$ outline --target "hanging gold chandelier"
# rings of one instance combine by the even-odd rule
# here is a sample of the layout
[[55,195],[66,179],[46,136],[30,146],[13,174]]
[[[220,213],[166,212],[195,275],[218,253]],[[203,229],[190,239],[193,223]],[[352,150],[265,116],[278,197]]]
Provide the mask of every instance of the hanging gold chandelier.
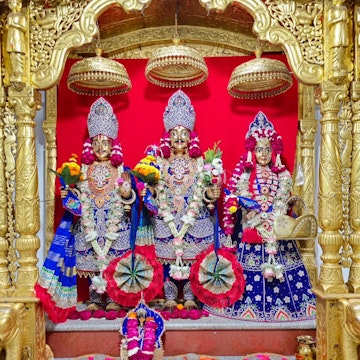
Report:
[[257,99],[275,96],[285,92],[292,86],[293,81],[292,76],[285,64],[279,60],[266,58],[261,58],[261,50],[257,49],[255,52],[256,58],[240,65],[233,70],[227,88],[230,95],[236,98],[245,99]]
[[202,56],[196,49],[180,44],[180,37],[177,28],[177,21],[178,3],[175,15],[175,32],[173,40],[173,45],[162,47],[154,51],[153,55],[148,62],[145,71],[145,75],[149,82],[156,85],[164,87],[173,88],[189,87],[201,84],[203,82],[208,78],[208,68]]
[[83,95],[102,96],[106,96],[123,94],[131,90],[132,85],[125,67],[117,61],[102,57],[102,51],[99,47],[95,49],[96,56],[94,57],[86,58],[73,64],[70,70],[67,81],[68,88],[76,93]]

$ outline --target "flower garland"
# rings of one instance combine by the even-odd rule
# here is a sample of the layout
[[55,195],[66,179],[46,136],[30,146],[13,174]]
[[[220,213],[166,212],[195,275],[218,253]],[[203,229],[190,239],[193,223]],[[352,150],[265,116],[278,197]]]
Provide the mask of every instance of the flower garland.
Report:
[[[173,242],[173,246],[176,257],[175,264],[170,265],[170,276],[177,280],[188,279],[190,272],[189,266],[184,264],[182,258],[184,251],[184,241],[183,239],[189,228],[194,225],[202,207],[203,196],[206,186],[204,179],[203,164],[203,158],[200,156],[197,160],[197,174],[198,174],[192,196],[189,200],[185,213],[181,218],[183,224],[178,232],[175,222],[175,218],[172,212],[167,193],[167,188],[164,181],[160,180],[156,188],[159,207],[159,216],[163,218],[164,221],[168,226],[171,232],[174,237]],[[160,160],[159,159],[160,166],[162,165]]]
[[[255,228],[265,243],[265,251],[268,256],[268,261],[261,266],[263,276],[268,279],[275,277],[282,280],[284,270],[282,265],[278,263],[275,259],[278,247],[273,228],[273,222],[275,217],[281,214],[285,214],[287,210],[287,205],[286,201],[289,196],[292,185],[292,179],[290,173],[286,170],[278,174],[274,174],[268,166],[263,167],[257,163],[256,168],[257,178],[254,184],[249,184],[250,172],[243,171],[242,163],[238,163],[236,167],[233,175],[229,182],[229,189],[224,201],[224,228],[226,234],[231,235],[233,231],[233,215],[237,210],[238,203],[237,196],[241,196],[249,198],[255,198],[261,205],[261,211],[245,223],[247,228]],[[264,171],[268,173],[269,179],[267,184],[263,184],[259,180],[259,174]],[[249,185],[252,186],[253,192],[250,191]]]
[[[91,243],[93,249],[97,256],[97,259],[99,263],[100,275],[92,277],[92,283],[91,288],[96,290],[99,293],[104,293],[106,290],[106,282],[102,275],[102,271],[105,269],[109,262],[107,255],[111,247],[113,241],[119,237],[120,224],[122,217],[118,214],[123,212],[123,205],[120,196],[109,196],[109,210],[107,214],[106,225],[106,240],[103,248],[100,248],[98,241],[98,234],[96,230],[96,224],[91,200],[93,196],[89,186],[86,181],[85,185],[81,186],[81,197],[80,197],[82,205],[82,225],[85,236],[86,243]],[[122,165],[117,168],[118,172],[118,178],[120,178],[123,171]],[[83,165],[83,173],[87,174],[89,166],[87,165]]]
[[153,356],[155,348],[156,338],[156,331],[158,326],[153,317],[146,317],[144,324],[142,329],[143,333],[139,332],[139,321],[136,312],[131,312],[128,319],[127,324],[127,336],[126,334],[127,341],[128,357],[132,360],[151,360]]

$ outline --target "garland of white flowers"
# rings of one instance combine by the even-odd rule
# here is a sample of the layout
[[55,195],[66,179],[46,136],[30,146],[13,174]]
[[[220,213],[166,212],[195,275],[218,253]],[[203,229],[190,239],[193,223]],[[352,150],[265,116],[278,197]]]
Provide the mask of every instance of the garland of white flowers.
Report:
[[[85,237],[85,241],[91,244],[97,256],[99,264],[100,275],[92,277],[92,288],[100,293],[104,293],[106,289],[106,282],[102,275],[103,270],[105,269],[109,262],[110,261],[106,257],[113,242],[119,237],[119,233],[121,218],[119,214],[123,206],[120,196],[110,196],[110,206],[107,214],[106,227],[106,239],[104,247],[101,249],[97,241],[98,235],[96,231],[96,225],[94,216],[94,212],[91,205],[91,194],[89,186],[85,182],[83,186],[81,186],[81,196],[80,196],[82,207],[82,226],[84,230]],[[123,171],[122,166],[118,166],[118,178],[120,178]],[[84,174],[87,174],[88,165],[83,165],[82,170]],[[118,186],[117,183],[114,185]]]
[[[272,207],[272,211],[269,215],[265,212],[258,213],[255,218],[251,219],[248,223],[257,223],[254,226],[265,242],[265,251],[268,256],[267,262],[261,265],[263,276],[270,279],[275,276],[278,279],[282,279],[284,270],[282,265],[277,262],[274,255],[277,255],[278,246],[274,232],[273,225],[273,221],[276,216],[287,213],[287,204],[286,202],[291,190],[292,184],[292,179],[289,171],[286,170],[278,174],[278,188],[274,196]],[[245,176],[241,175],[236,187],[239,192],[240,190],[240,196],[251,198],[252,194],[249,190],[249,176]],[[263,224],[265,220],[269,225],[269,219],[271,223],[269,227],[265,228]],[[250,175],[247,172],[246,175]]]
[[[164,221],[168,226],[171,232],[174,237],[173,242],[173,246],[176,257],[176,262],[170,266],[170,276],[178,280],[187,279],[190,274],[190,270],[189,266],[184,264],[182,258],[184,251],[184,243],[183,239],[189,228],[194,225],[202,207],[204,192],[206,188],[206,184],[204,180],[203,162],[203,158],[199,157],[197,160],[197,169],[198,177],[197,177],[192,197],[189,199],[185,214],[181,217],[182,225],[180,230],[178,231],[174,222],[175,218],[171,211],[169,201],[166,190],[165,181],[160,180],[156,188],[157,196],[159,207],[159,216],[163,218]],[[162,159],[158,159],[158,163],[161,163]]]

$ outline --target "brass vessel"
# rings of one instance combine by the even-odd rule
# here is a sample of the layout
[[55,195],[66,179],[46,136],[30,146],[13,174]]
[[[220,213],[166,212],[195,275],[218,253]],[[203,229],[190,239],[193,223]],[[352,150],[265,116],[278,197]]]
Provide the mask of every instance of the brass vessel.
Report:
[[315,341],[312,336],[308,335],[304,335],[296,337],[298,344],[295,355],[296,360],[316,360],[316,352]]

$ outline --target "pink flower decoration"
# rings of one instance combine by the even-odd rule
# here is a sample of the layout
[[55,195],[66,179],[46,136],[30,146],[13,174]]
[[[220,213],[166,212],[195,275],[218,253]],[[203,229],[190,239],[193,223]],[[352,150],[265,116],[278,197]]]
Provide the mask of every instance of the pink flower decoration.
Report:
[[80,318],[79,312],[75,310],[75,311],[70,314],[69,319],[72,320],[76,320]]
[[256,139],[252,136],[250,136],[247,140],[246,138],[245,145],[245,149],[248,151],[253,151],[256,145]]
[[123,309],[121,309],[117,311],[117,316],[118,318],[122,318],[126,316],[126,311]]
[[122,178],[118,178],[117,180],[117,184],[120,185],[122,185],[124,181],[124,179]]
[[136,185],[136,187],[138,191],[142,191],[145,187],[145,184],[142,182],[138,182]]
[[95,311],[94,310],[93,317],[95,318],[99,318],[97,319],[105,317],[106,313],[104,310],[100,309]]
[[277,153],[281,154],[283,151],[283,144],[282,140],[280,136],[277,136],[271,143],[273,150]]
[[210,173],[211,169],[211,164],[207,163],[205,164],[204,164],[203,168],[205,171],[209,171]]
[[106,315],[106,319],[109,320],[113,320],[117,318],[117,311],[113,310],[111,310],[107,312]]
[[84,310],[84,311],[79,312],[79,318],[82,320],[87,320],[91,318],[92,316],[92,311],[88,310]]
[[184,241],[180,238],[174,238],[173,241],[174,246],[181,246],[183,242]]
[[272,268],[265,268],[263,271],[263,276],[268,279],[269,278],[273,277],[274,276],[274,272]]

